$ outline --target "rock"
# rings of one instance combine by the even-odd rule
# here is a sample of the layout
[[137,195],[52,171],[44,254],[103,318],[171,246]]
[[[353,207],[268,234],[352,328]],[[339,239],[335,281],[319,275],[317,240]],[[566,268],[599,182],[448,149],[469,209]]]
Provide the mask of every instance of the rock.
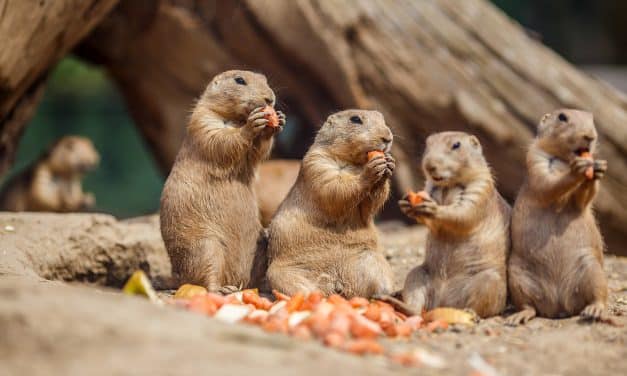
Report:
[[116,287],[121,287],[129,276],[137,269],[143,269],[157,287],[166,287],[171,279],[171,269],[168,256],[160,235],[157,216],[142,217],[127,221],[118,221],[112,216],[101,214],[8,213],[0,213],[0,236],[2,240],[2,248],[0,252],[0,275],[19,275],[50,280],[77,281]]

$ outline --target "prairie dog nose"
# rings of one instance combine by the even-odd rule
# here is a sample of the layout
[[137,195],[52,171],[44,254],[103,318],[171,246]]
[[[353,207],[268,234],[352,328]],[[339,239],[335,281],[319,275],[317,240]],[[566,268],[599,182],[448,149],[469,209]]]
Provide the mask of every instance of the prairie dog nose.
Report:
[[270,97],[265,97],[264,100],[267,105],[272,105],[274,101],[274,98]]
[[591,135],[584,135],[583,138],[586,142],[591,142],[595,140],[595,137]]

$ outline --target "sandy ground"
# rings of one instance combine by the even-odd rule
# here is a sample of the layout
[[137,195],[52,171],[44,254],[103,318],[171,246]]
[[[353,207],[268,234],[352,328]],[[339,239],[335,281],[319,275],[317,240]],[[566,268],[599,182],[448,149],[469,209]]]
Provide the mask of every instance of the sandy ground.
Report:
[[[497,374],[514,375],[627,374],[627,327],[582,323],[576,318],[557,320],[537,319],[525,326],[513,328],[504,326],[502,317],[484,320],[472,328],[455,328],[439,333],[418,333],[410,340],[387,340],[384,345],[393,350],[418,349],[433,358],[418,370],[391,364],[382,357],[357,357],[327,349],[314,342],[304,342],[278,335],[271,335],[244,324],[229,325],[198,315],[152,304],[142,299],[120,295],[117,289],[101,287],[101,283],[117,287],[122,276],[138,267],[149,271],[156,280],[167,280],[168,264],[159,236],[157,222],[152,218],[121,222],[104,215],[0,215],[0,375],[101,374],[352,374],[447,374],[470,375],[476,370],[472,367],[479,358],[494,366]],[[408,270],[423,260],[425,230],[387,224],[381,227],[387,256],[395,271],[399,288]],[[618,323],[627,325],[627,258],[606,256],[606,271],[610,281],[610,311]],[[48,279],[59,279],[67,282],[52,282]]]

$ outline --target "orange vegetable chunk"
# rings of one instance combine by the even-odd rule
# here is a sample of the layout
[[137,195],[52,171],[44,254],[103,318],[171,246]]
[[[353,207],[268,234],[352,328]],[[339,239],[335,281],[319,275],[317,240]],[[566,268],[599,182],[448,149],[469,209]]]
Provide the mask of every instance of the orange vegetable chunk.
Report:
[[384,152],[379,150],[374,150],[367,153],[367,157],[368,161],[369,161],[376,157],[380,156],[384,156]]
[[265,118],[269,120],[268,125],[270,127],[275,128],[279,126],[279,120],[278,115],[273,107],[269,105],[265,106],[267,107],[264,107],[263,111],[265,114]]

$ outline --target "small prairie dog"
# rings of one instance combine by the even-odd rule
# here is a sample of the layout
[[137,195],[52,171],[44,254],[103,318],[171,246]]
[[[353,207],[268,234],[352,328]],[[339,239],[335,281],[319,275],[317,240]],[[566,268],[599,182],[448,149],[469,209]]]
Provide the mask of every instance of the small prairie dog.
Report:
[[481,317],[495,316],[505,309],[507,296],[506,261],[510,246],[510,207],[497,191],[489,166],[482,153],[481,145],[476,137],[462,132],[443,132],[429,136],[426,141],[426,148],[422,161],[422,166],[426,181],[425,191],[430,195],[419,204],[412,206],[406,197],[398,202],[403,213],[425,224],[429,229],[426,247],[426,257],[424,263],[411,271],[407,277],[402,293],[404,301],[419,311],[432,309],[438,307],[471,308]]
[[[389,194],[389,180],[396,164],[390,153],[393,137],[381,113],[375,111],[347,110],[330,115],[318,132],[313,144],[304,156],[300,172],[296,182],[270,224],[268,244],[269,265],[267,277],[272,288],[291,295],[299,291],[305,292],[320,291],[327,295],[337,293],[347,297],[358,296],[370,296],[390,293],[392,288],[392,271],[381,251],[373,218],[383,205]],[[368,161],[368,152],[375,150],[384,152]]]
[[279,125],[271,128],[262,108],[267,105],[274,106],[275,96],[263,75],[246,71],[226,71],[213,78],[197,103],[191,116],[184,139],[162,193],[160,215],[161,231],[172,265],[174,278],[180,283],[191,283],[204,286],[214,292],[224,287],[246,287],[260,279],[266,264],[261,247],[262,230],[253,185],[258,164],[270,153],[274,134],[281,131],[285,123],[285,116],[278,111]]
[[82,179],[85,173],[95,168],[99,163],[100,157],[92,142],[86,138],[78,136],[65,136],[54,143],[46,153],[24,171],[8,182],[0,195],[0,209],[8,211],[36,211],[69,212],[83,210],[93,206],[95,202],[94,194],[82,192]]
[[527,156],[527,178],[517,197],[512,214],[512,254],[509,261],[509,284],[511,299],[519,312],[508,317],[507,322],[512,325],[523,323],[538,315],[550,318],[565,317],[579,314],[585,318],[599,319],[604,314],[608,292],[607,283],[602,266],[604,244],[593,214],[591,205],[607,167],[607,161],[592,158],[595,152],[597,135],[592,114],[584,111],[561,109],[543,116],[537,128],[537,134],[529,149]]
[[258,202],[262,226],[267,227],[270,223],[272,217],[282,202],[288,194],[291,188],[296,181],[300,167],[300,161],[294,160],[269,160],[261,164],[254,187]]

